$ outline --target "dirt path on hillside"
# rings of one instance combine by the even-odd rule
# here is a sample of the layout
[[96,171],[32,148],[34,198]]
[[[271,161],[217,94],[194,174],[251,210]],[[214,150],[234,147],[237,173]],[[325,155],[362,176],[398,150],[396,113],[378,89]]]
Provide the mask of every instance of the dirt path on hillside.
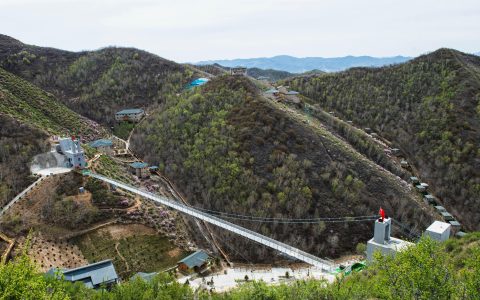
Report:
[[125,273],[131,272],[130,271],[130,267],[127,261],[123,255],[121,253],[118,248],[119,247],[119,243],[117,243],[119,242],[115,243],[115,250],[118,256],[124,263],[126,267]]

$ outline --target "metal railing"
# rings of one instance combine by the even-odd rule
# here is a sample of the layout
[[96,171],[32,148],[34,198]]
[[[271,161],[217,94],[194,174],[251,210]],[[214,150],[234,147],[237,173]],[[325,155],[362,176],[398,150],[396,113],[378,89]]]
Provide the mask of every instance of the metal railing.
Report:
[[95,178],[126,190],[154,201],[184,213],[212,224],[235,233],[254,241],[274,249],[299,260],[320,268],[326,269],[330,269],[334,266],[331,262],[317,257],[301,250],[255,232],[206,213],[167,198],[145,191],[143,191],[135,187],[106,177],[89,171],[84,171],[82,174]]

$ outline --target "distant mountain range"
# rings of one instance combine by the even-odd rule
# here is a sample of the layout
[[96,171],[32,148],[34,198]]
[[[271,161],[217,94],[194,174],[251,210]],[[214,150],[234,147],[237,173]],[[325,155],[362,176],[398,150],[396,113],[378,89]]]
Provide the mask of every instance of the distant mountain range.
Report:
[[279,70],[294,73],[301,73],[313,70],[319,70],[327,72],[332,72],[341,71],[353,67],[376,67],[393,64],[402,63],[412,59],[412,57],[399,56],[387,57],[355,56],[336,57],[332,58],[312,57],[299,58],[286,55],[281,55],[268,58],[235,59],[229,60],[220,60],[202,61],[195,64],[200,65],[205,65],[218,64],[227,67],[243,66],[248,68],[271,69]]

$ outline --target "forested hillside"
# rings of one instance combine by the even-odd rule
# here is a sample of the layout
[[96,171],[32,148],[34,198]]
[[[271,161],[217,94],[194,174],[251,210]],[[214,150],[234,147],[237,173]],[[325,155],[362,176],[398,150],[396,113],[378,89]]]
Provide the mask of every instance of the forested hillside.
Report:
[[50,48],[46,48],[26,45],[5,35],[0,35],[0,67],[19,76],[53,94],[71,109],[91,119],[105,124],[113,122],[115,112],[126,107],[146,108],[164,101],[166,95],[179,91],[191,78],[194,72],[189,68],[164,59],[147,52],[132,48],[105,48],[97,51],[71,52]]
[[[339,140],[326,130],[316,129],[294,119],[286,113],[277,109],[260,96],[254,84],[244,77],[224,76],[213,80],[200,88],[177,97],[171,97],[162,111],[153,115],[136,130],[132,140],[134,150],[152,164],[158,164],[163,172],[173,180],[187,196],[191,204],[212,210],[265,217],[292,218],[337,217],[374,215],[382,205],[390,215],[413,227],[417,226],[424,227],[431,219],[416,201],[421,201],[392,175],[384,171]],[[265,224],[244,222],[242,225],[320,256],[336,256],[354,248],[358,242],[364,242],[372,235],[371,222],[296,224],[273,223]],[[234,247],[242,250],[242,255],[252,260],[262,260],[272,255],[263,247],[244,245],[249,242],[225,232],[217,232]]]
[[30,175],[29,163],[34,155],[49,150],[46,141],[48,134],[81,134],[85,139],[93,138],[101,134],[104,130],[97,124],[82,117],[72,111],[62,104],[51,95],[43,91],[37,87],[0,68],[0,207],[34,180]]
[[408,160],[418,171],[422,180],[430,184],[434,194],[439,197],[442,204],[470,229],[479,229],[480,219],[480,153],[479,145],[480,137],[480,58],[448,49],[441,49],[430,54],[419,57],[405,64],[381,68],[356,68],[340,73],[290,79],[286,83],[308,96],[324,109],[333,110],[345,120],[350,120],[362,127],[370,127],[384,137],[392,141],[406,156]]

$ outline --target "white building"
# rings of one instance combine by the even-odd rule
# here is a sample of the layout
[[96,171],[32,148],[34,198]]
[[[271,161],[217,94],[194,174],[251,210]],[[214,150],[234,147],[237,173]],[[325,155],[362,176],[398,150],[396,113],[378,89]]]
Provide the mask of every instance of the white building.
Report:
[[401,251],[411,245],[413,245],[413,243],[396,238],[390,236],[392,227],[390,218],[380,219],[375,220],[374,237],[367,242],[367,260],[372,261],[374,252],[379,251],[383,255],[395,255],[395,253]]
[[430,225],[426,230],[424,234],[434,240],[440,241],[444,241],[449,239],[452,225],[444,222],[436,221]]
[[67,163],[66,167],[71,168],[79,168],[81,169],[86,167],[86,163],[83,150],[80,145],[80,141],[73,136],[70,138],[64,138],[59,140],[60,150],[61,154],[65,155],[67,159]]

